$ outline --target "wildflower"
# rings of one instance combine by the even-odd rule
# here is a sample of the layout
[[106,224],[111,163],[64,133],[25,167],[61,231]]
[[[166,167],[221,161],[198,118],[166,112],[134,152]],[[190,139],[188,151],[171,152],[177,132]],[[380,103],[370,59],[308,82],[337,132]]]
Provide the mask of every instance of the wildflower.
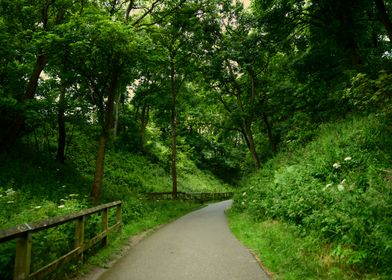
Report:
[[242,200],[241,205],[245,205],[245,202],[243,201]]
[[66,206],[63,204],[61,205],[59,205],[58,208],[64,208]]
[[344,157],[344,161],[349,161],[353,159],[349,156],[345,158]]
[[62,198],[62,199],[59,200],[63,202],[67,201],[67,200]]
[[338,188],[339,191],[343,191],[345,188],[346,179],[343,180],[339,183],[337,188]]
[[7,201],[7,204],[13,204],[15,202],[13,201]]
[[42,206],[36,206],[33,208],[38,209],[42,208]]
[[65,188],[66,188],[66,185],[63,185],[60,187]]
[[242,196],[246,196],[246,192],[243,192]]
[[337,162],[333,164],[333,168],[337,169],[341,167],[341,164],[338,162]]
[[16,193],[11,187],[10,189],[8,189],[5,191],[7,196],[10,196]]
[[327,184],[323,189],[323,191],[325,191],[329,188],[332,187],[333,184],[331,183]]

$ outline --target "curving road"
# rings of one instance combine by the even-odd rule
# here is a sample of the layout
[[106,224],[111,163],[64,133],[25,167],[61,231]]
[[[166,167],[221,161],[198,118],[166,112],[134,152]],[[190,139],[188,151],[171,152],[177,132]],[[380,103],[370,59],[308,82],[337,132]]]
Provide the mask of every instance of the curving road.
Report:
[[101,276],[98,280],[201,280],[265,280],[269,279],[257,262],[247,249],[242,246],[229,230],[224,212],[231,204],[231,200],[213,204],[189,214],[168,225],[156,232],[132,249],[112,267]]

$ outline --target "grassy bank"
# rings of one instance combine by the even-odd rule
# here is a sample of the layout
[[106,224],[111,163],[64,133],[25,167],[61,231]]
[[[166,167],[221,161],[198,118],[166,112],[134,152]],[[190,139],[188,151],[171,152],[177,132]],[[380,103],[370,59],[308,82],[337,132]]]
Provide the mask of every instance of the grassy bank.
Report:
[[[65,164],[61,164],[54,161],[53,153],[32,149],[28,143],[19,143],[9,152],[0,155],[0,229],[4,229],[18,224],[27,223],[76,212],[92,206],[88,199],[94,172],[95,154],[96,144],[86,141],[81,134],[80,139],[70,144]],[[107,258],[116,253],[128,239],[130,235],[134,235],[172,220],[200,206],[196,204],[186,202],[150,201],[145,199],[144,192],[171,190],[171,181],[167,162],[157,160],[151,157],[119,150],[114,147],[110,147],[106,158],[104,184],[100,203],[118,200],[123,200],[123,212],[124,232],[111,245],[96,257],[89,260],[95,264],[103,264]],[[37,234],[33,241],[33,271],[55,259],[69,247],[73,246],[74,225],[67,225],[48,230],[43,234]],[[179,191],[225,191],[229,187],[206,172],[199,171],[195,165],[183,155],[179,163]],[[11,279],[12,275],[15,246],[14,242],[0,244],[0,279]],[[86,236],[92,235],[100,225],[98,216],[87,221]],[[71,265],[68,270],[59,272],[65,275],[78,269]],[[47,244],[51,244],[51,252],[47,251]]]
[[392,258],[392,214],[391,210],[392,200],[391,170],[392,148],[392,134],[389,119],[382,115],[371,115],[323,125],[315,133],[314,139],[306,144],[287,145],[286,149],[266,164],[261,171],[250,176],[242,182],[242,190],[237,194],[231,216],[233,229],[240,237],[259,253],[268,268],[276,274],[277,279],[390,279]]

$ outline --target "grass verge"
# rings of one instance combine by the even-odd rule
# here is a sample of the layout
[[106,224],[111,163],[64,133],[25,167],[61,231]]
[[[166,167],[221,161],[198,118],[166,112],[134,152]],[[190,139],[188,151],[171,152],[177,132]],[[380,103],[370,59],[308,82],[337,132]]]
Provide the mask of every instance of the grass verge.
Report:
[[385,279],[380,276],[374,275],[363,275],[353,274],[353,272],[344,270],[344,266],[331,260],[331,249],[326,246],[321,245],[317,240],[311,237],[303,237],[295,227],[281,222],[272,220],[256,221],[247,213],[238,213],[231,210],[228,214],[230,227],[233,232],[240,241],[252,251],[256,254],[266,271],[270,275],[272,279],[286,280],[311,279],[324,279],[328,280],[343,279]]

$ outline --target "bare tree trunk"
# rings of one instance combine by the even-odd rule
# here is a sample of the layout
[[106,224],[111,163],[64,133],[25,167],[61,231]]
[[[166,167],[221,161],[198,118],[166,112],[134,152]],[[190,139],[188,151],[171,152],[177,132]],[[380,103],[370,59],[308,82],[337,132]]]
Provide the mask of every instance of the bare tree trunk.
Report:
[[[20,102],[25,102],[26,100],[30,100],[34,98],[38,84],[39,77],[47,63],[47,58],[43,55],[38,55],[34,68],[26,88],[25,93]],[[24,118],[23,114],[19,113],[16,117],[14,121],[9,127],[6,134],[4,136],[0,141],[0,152],[4,151],[10,147],[14,144],[24,124]]]
[[65,95],[66,89],[65,82],[61,79],[60,86],[60,93],[58,107],[58,145],[56,159],[58,161],[63,164],[65,160],[65,155],[66,135],[65,122],[64,118],[65,110]]
[[100,137],[97,155],[96,160],[96,166],[95,170],[94,179],[91,191],[90,196],[93,202],[97,202],[100,197],[102,189],[103,184],[104,166],[106,150],[106,146],[109,140],[110,130],[113,125],[113,118],[114,104],[117,87],[118,79],[116,70],[113,70],[108,92],[108,99],[106,105],[105,112],[105,116],[102,127],[102,131]]
[[384,1],[382,0],[374,0],[374,2],[376,6],[379,13],[380,19],[380,20],[384,26],[387,32],[387,34],[391,43],[392,43],[392,23],[387,13],[387,12]]
[[176,132],[177,126],[176,105],[176,101],[177,95],[175,83],[175,69],[173,59],[171,61],[170,78],[171,94],[172,99],[171,102],[171,121],[172,143],[172,161],[171,165],[172,185],[172,194],[173,198],[177,198],[177,165],[176,167],[177,161],[177,137],[176,139],[177,134]]

